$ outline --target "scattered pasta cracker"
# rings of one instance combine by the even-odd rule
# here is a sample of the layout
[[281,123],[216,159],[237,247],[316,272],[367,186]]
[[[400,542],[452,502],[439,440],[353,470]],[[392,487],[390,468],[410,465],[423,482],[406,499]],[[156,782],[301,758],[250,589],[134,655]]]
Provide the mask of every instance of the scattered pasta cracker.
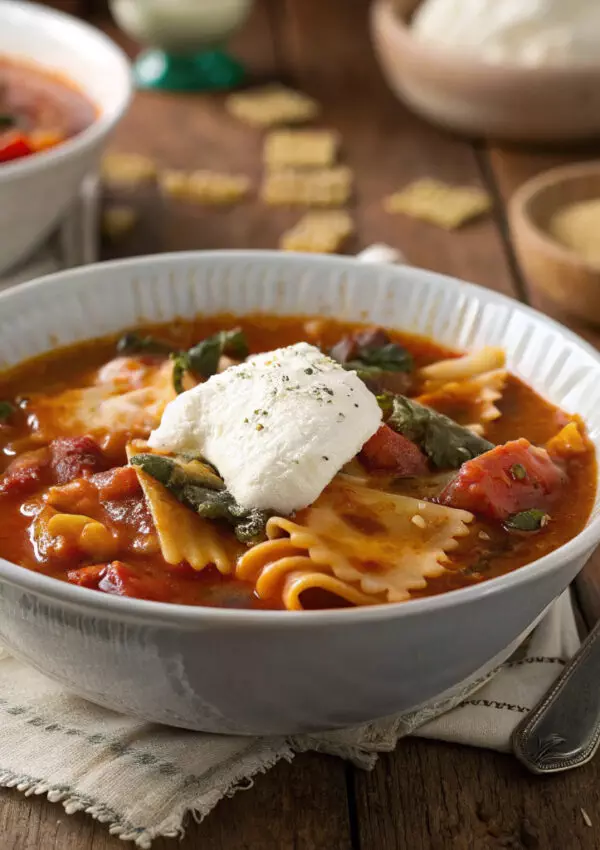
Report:
[[130,153],[115,153],[106,155],[102,160],[101,171],[103,181],[108,185],[118,187],[134,188],[140,184],[154,180],[156,176],[157,170],[155,162],[148,157],[142,155]]
[[174,198],[198,203],[215,205],[236,203],[242,199],[248,194],[250,187],[250,179],[244,175],[236,175],[202,170],[191,172],[170,170],[162,172],[159,176],[159,184],[166,195]]
[[118,239],[124,236],[130,232],[137,222],[138,216],[135,210],[131,207],[123,205],[109,207],[102,212],[101,229],[103,235],[110,239]]
[[271,206],[286,205],[327,206],[333,207],[344,205],[350,198],[352,187],[353,175],[350,169],[344,166],[306,171],[281,170],[268,173],[265,177],[261,189],[262,200]]
[[325,130],[280,130],[269,133],[265,140],[263,152],[263,159],[266,166],[274,170],[279,169],[303,167],[325,167],[333,165],[336,158],[339,138],[336,133]]
[[267,86],[230,95],[225,102],[226,109],[238,119],[257,127],[267,127],[279,125],[304,123],[315,117],[319,111],[319,105],[312,98],[278,84],[273,84]]
[[298,221],[294,227],[282,235],[280,242],[281,250],[314,253],[335,253],[355,230],[351,217],[346,211],[334,211],[310,212],[306,214]]
[[389,213],[403,213],[409,216],[427,221],[449,230],[460,227],[465,222],[489,210],[491,203],[490,197],[482,190],[476,187],[451,186],[440,181],[428,178],[413,182],[402,190],[384,199],[384,208]]

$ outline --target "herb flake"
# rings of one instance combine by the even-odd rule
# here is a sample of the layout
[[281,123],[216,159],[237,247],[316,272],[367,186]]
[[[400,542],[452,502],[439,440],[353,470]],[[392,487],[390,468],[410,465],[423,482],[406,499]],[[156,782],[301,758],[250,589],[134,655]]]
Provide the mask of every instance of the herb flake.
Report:
[[4,423],[8,421],[12,416],[16,410],[15,406],[11,403],[7,401],[0,400],[0,423]]
[[511,515],[505,522],[505,526],[509,529],[528,532],[539,530],[547,525],[550,520],[550,516],[543,510],[534,508]]
[[514,480],[525,480],[527,477],[527,472],[524,466],[520,463],[516,463],[511,467],[510,471],[511,475]]

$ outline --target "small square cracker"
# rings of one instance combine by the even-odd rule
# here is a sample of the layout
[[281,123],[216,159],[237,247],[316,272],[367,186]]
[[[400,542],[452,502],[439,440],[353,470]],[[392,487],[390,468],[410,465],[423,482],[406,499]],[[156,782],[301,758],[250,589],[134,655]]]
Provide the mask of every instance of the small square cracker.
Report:
[[238,119],[257,127],[269,127],[279,125],[304,123],[315,117],[321,109],[316,101],[306,95],[278,84],[272,84],[267,86],[246,91],[238,92],[229,96],[225,102],[226,109]]
[[325,168],[306,171],[283,170],[270,172],[264,178],[261,189],[262,200],[269,205],[276,206],[286,205],[293,206],[300,205],[322,207],[331,207],[342,206],[349,200],[352,189],[353,175],[350,169],[344,165],[332,168]]
[[329,167],[335,162],[339,140],[337,133],[325,130],[277,130],[268,134],[264,142],[263,159],[266,166],[273,170],[289,168],[316,167]]
[[163,192],[167,195],[177,199],[204,204],[221,205],[232,204],[241,200],[248,194],[250,187],[250,181],[247,176],[221,173],[207,170],[199,170],[191,172],[172,170],[162,172],[159,176],[159,183]]
[[101,223],[101,234],[111,240],[116,240],[127,235],[134,227],[138,220],[138,216],[135,209],[126,205],[117,205],[109,207],[102,212]]
[[465,186],[452,186],[432,178],[424,178],[411,183],[402,190],[384,199],[384,208],[389,213],[403,213],[409,216],[427,221],[449,230],[457,228],[466,222],[489,210],[491,206],[491,199],[484,191],[477,187]]
[[308,212],[289,230],[284,233],[280,240],[280,249],[287,251],[293,251],[313,253],[335,253],[354,231],[354,225],[350,216],[346,211],[338,210]]
[[123,188],[132,188],[155,179],[157,171],[156,163],[149,157],[133,153],[110,153],[104,156],[101,165],[101,174],[103,181],[108,185]]

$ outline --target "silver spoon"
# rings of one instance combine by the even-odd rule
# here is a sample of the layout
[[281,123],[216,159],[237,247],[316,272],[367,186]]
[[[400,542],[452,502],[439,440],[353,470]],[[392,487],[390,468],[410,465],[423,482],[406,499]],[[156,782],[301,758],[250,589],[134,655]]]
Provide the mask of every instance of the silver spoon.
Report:
[[515,755],[529,770],[537,774],[557,773],[583,765],[593,758],[600,743],[600,620],[549,690],[535,707],[516,728],[511,739]]

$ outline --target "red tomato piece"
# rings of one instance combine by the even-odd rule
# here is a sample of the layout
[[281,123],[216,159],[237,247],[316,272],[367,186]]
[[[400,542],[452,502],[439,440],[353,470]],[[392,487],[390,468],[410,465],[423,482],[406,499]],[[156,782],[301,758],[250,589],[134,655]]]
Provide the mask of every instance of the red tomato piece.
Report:
[[428,470],[427,458],[415,444],[402,435],[397,433],[387,425],[383,423],[378,430],[365,444],[360,453],[360,458],[369,469],[391,472],[399,476],[413,476],[427,474]]
[[5,162],[15,160],[26,156],[32,153],[33,149],[29,143],[26,135],[18,131],[10,131],[0,135],[0,162]]
[[52,460],[52,469],[56,484],[64,484],[84,475],[104,469],[107,465],[103,452],[95,441],[90,437],[60,438],[53,440],[50,445]]
[[565,474],[553,461],[546,450],[531,445],[528,440],[522,438],[499,446],[463,464],[456,477],[447,486],[438,499],[441,504],[463,509],[494,519],[503,520],[516,513],[533,508],[543,508],[549,497],[565,482]]
[[99,584],[107,569],[107,564],[98,564],[67,571],[67,578],[69,583],[93,589],[98,589]]
[[98,589],[107,593],[135,598],[159,601],[168,601],[170,596],[170,588],[167,579],[149,575],[137,570],[131,565],[122,561],[113,561],[108,566],[104,575],[99,584]]
[[98,490],[101,501],[118,501],[140,495],[141,493],[141,487],[135,470],[132,466],[115,467],[107,471],[98,473],[93,475],[90,480]]
[[38,485],[42,483],[46,473],[50,468],[51,456],[47,447],[26,452],[15,459],[10,463],[0,481],[0,493],[12,493],[23,494],[33,491]]

